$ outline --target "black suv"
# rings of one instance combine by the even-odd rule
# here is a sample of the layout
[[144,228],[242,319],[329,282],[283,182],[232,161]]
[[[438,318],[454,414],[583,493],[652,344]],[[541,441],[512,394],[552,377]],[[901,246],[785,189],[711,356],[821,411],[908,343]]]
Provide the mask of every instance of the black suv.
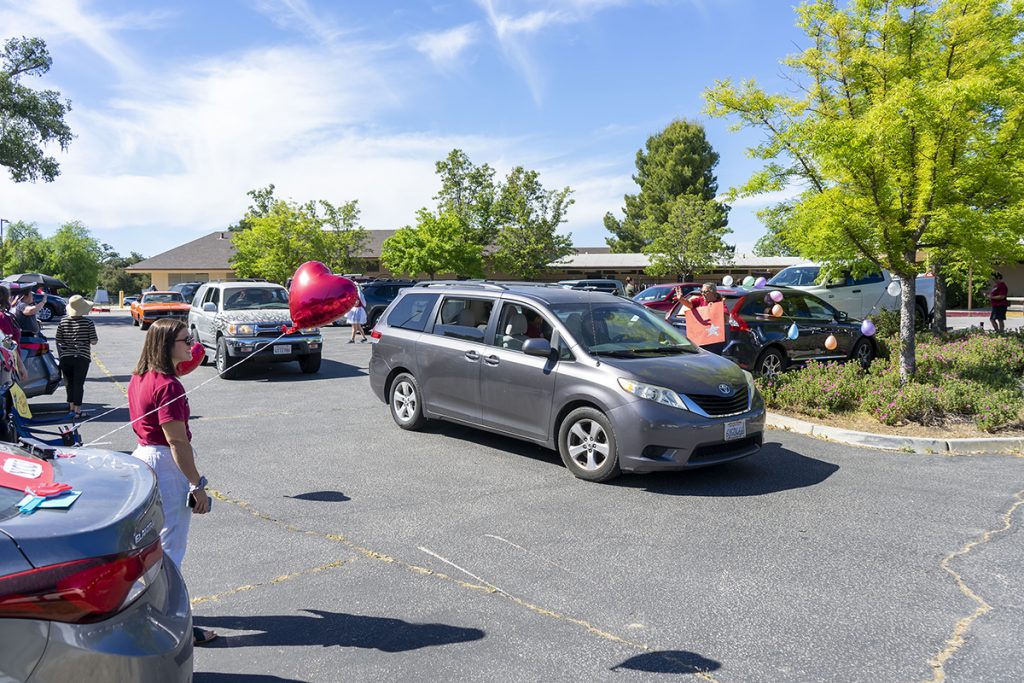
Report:
[[[365,299],[367,318],[366,329],[372,329],[381,315],[392,301],[396,298],[401,290],[415,285],[418,281],[412,280],[390,279],[377,279],[358,283]],[[341,318],[333,323],[337,325],[346,325],[345,319]]]
[[191,304],[196,292],[203,283],[201,282],[186,282],[173,285],[169,289],[169,291],[176,291],[182,294],[182,296],[185,302]]

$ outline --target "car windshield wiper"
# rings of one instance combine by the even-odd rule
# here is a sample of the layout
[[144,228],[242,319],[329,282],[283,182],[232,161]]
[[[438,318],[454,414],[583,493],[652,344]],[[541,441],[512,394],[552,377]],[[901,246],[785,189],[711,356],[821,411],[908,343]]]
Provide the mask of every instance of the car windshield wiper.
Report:
[[662,353],[698,353],[697,349],[693,347],[685,345],[672,345],[670,346],[662,346],[641,350],[645,352]]

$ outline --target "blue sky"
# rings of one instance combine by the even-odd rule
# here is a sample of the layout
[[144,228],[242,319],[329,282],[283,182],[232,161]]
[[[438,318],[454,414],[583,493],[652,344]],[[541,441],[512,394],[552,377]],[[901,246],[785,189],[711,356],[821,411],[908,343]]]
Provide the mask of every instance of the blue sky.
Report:
[[[274,182],[281,198],[359,200],[365,228],[393,228],[412,223],[416,208],[432,205],[438,186],[433,163],[458,146],[476,163],[490,163],[501,175],[517,164],[538,170],[546,187],[574,187],[576,200],[563,227],[578,246],[604,245],[603,213],[621,211],[623,193],[637,191],[631,179],[636,151],[675,117],[701,121],[721,158],[717,171],[721,191],[744,181],[758,166],[744,151],[758,140],[756,131],[729,132],[729,122],[702,116],[702,91],[716,80],[754,78],[772,91],[792,88],[780,75],[779,59],[804,45],[790,0],[452,0],[448,2],[330,2],[323,0],[211,0],[157,3],[140,0],[0,0],[0,37],[27,35],[45,38],[55,62],[49,75],[30,84],[55,88],[72,101],[70,122],[77,137],[66,154],[56,150],[63,174],[54,183],[14,184],[5,173],[0,179],[0,218],[34,221],[46,235],[65,220],[80,219],[96,237],[123,252],[134,250],[149,256],[235,222],[248,205],[247,190]],[[731,241],[747,251],[764,231],[754,214],[767,200],[738,201],[730,215]]]

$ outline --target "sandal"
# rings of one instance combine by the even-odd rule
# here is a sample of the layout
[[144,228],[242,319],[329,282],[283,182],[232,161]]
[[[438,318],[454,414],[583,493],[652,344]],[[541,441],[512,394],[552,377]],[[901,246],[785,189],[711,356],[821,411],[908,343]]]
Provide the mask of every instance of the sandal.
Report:
[[212,631],[205,630],[198,627],[193,627],[193,646],[202,646],[210,643],[218,638],[218,634]]

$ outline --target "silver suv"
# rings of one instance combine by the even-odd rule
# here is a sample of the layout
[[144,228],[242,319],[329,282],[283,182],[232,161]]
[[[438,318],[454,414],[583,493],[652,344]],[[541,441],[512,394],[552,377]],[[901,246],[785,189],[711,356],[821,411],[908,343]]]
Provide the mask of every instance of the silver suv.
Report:
[[762,445],[765,409],[751,375],[730,361],[700,349],[652,310],[610,294],[572,290],[557,286],[484,282],[431,282],[404,289],[375,326],[369,372],[371,387],[379,399],[389,404],[394,421],[403,429],[419,429],[429,417],[449,420],[528,440],[558,450],[567,468],[578,478],[607,482],[622,472],[645,472],[691,468],[721,463],[755,454]]
[[291,327],[287,290],[280,285],[263,281],[237,281],[227,280],[206,282],[197,290],[188,315],[188,326],[193,337],[214,353],[216,367],[222,377],[229,378],[232,374],[232,368],[243,358],[254,356],[252,361],[269,362],[297,361],[303,373],[316,373],[320,370],[323,340],[317,328],[304,329],[281,338],[282,327]]

